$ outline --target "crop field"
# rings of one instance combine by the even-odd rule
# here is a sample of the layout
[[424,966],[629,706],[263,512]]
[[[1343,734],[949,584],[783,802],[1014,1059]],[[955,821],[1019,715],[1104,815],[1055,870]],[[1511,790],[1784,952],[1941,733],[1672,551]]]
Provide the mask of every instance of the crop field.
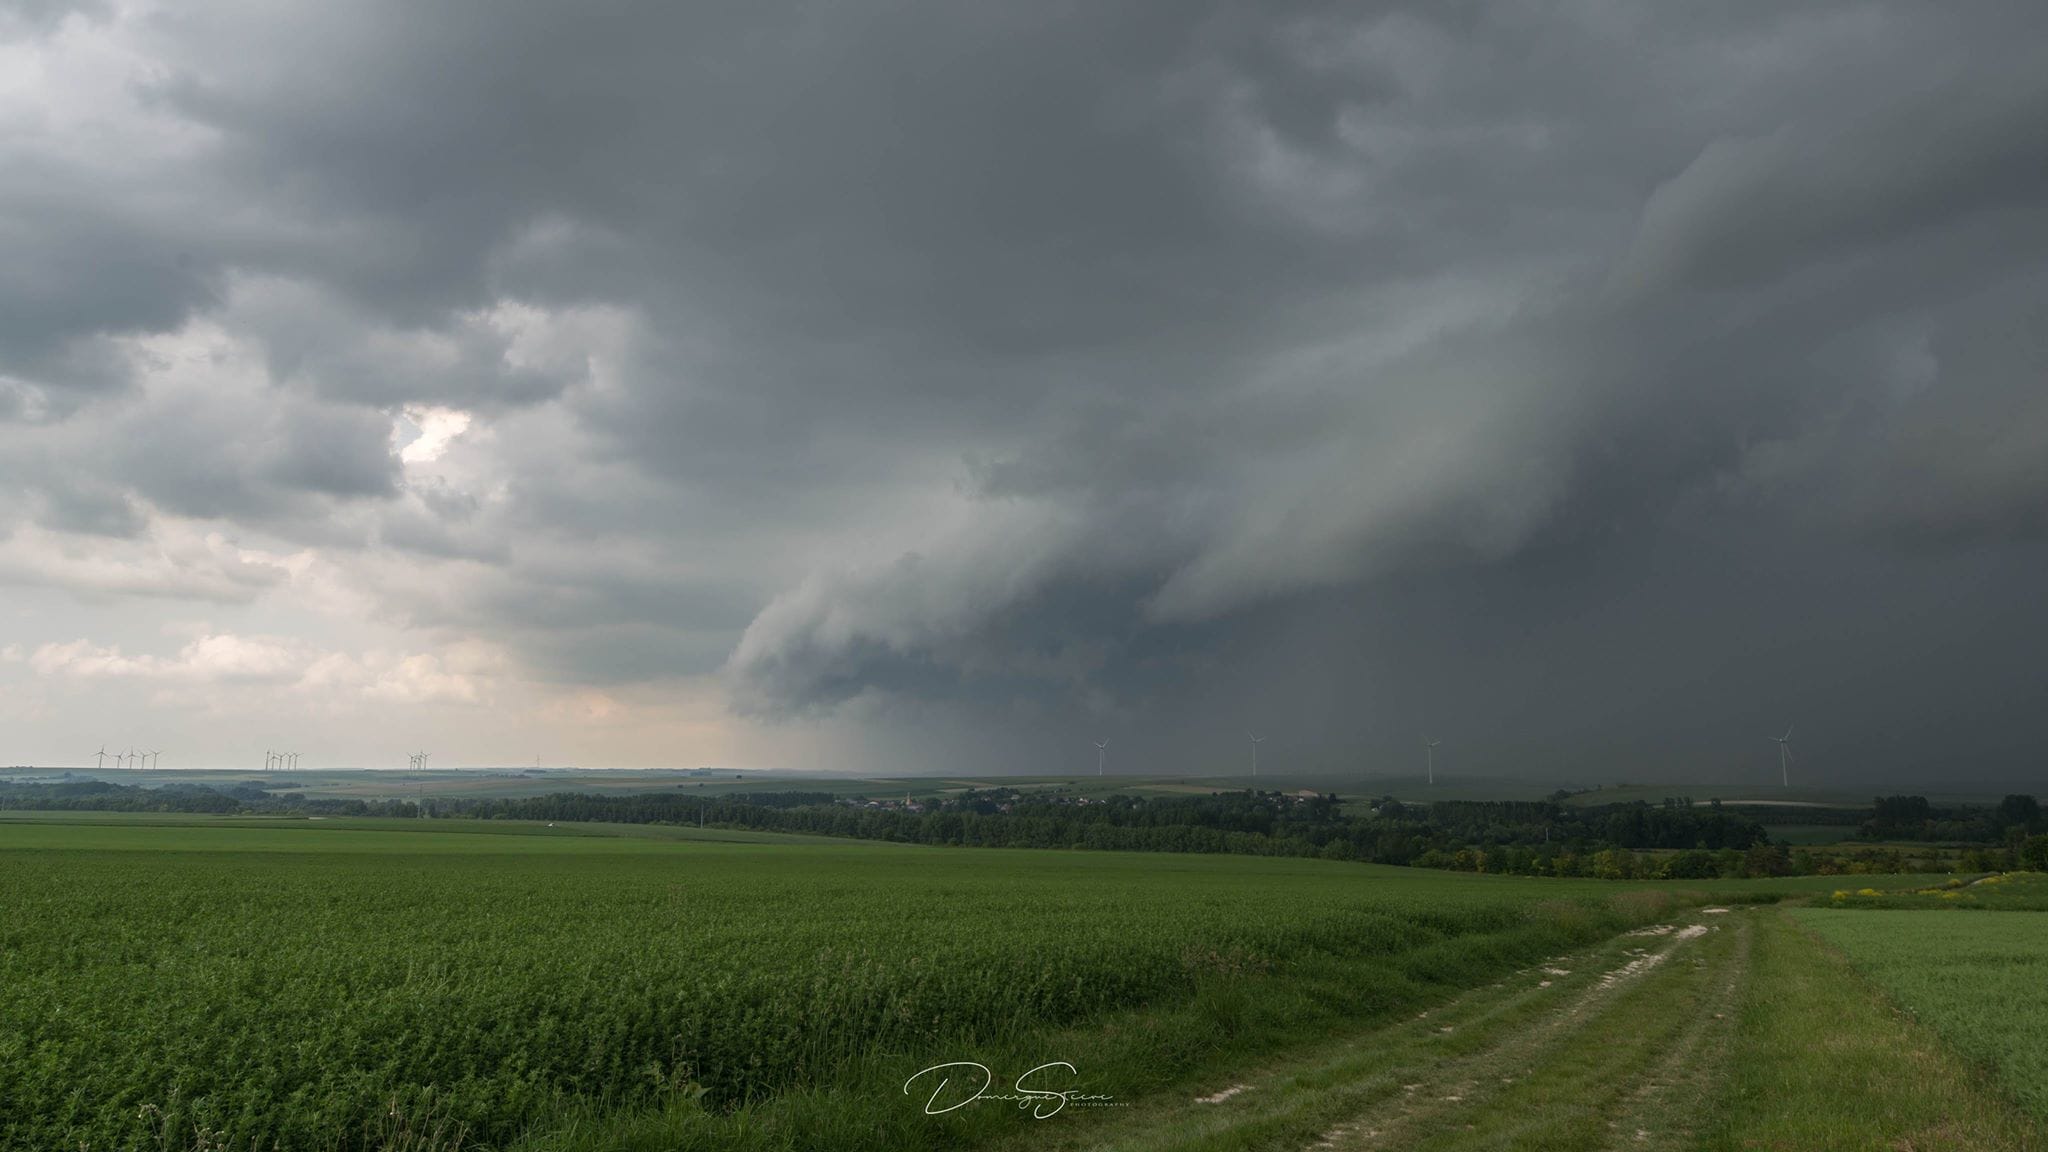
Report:
[[[1266,1027],[1312,1026],[1320,1014],[1370,1015],[1555,949],[1607,935],[1662,906],[1645,892],[1591,882],[1505,880],[1316,862],[1055,852],[959,851],[873,844],[602,835],[568,827],[226,821],[0,823],[0,1146],[12,1148],[332,1148],[502,1146],[540,1140],[575,1117],[684,1109],[715,1147],[771,1114],[794,1147],[804,1124],[846,1117],[884,1147],[947,1146],[941,1127],[880,1136],[860,1110],[881,1107],[848,1087],[1137,1008],[1182,1009],[1181,1023],[1068,1054],[1064,1060],[1124,1062],[1126,1081],[1170,1074]],[[1286,988],[1250,1023],[1239,999],[1260,982]],[[1319,973],[1334,992],[1304,999]]]
[[[1853,966],[1880,986],[1894,1001],[1932,1029],[1969,1060],[1994,1072],[2005,1089],[2036,1115],[2048,1120],[2048,914],[2036,911],[1996,911],[1962,915],[1950,909],[1857,911],[1833,907],[1797,909],[1798,919],[1845,953]],[[2048,895],[2048,877],[2027,877],[2037,896]]]
[[[276,1149],[547,1152],[1018,1149],[1597,1148],[1624,1122],[1638,1148],[1748,1147],[1746,1132],[1783,1132],[1773,1147],[1862,1147],[1951,1125],[1961,1148],[2035,1148],[2033,1131],[2009,1102],[2044,1076],[2040,915],[1956,912],[1961,895],[2021,908],[2048,894],[2043,878],[1857,877],[1878,895],[1835,897],[1841,877],[1665,884],[1496,877],[1279,858],[942,848],[683,827],[518,822],[15,813],[0,821],[0,1148],[260,1152]],[[969,1060],[1010,1072],[1069,1061],[1073,1090],[1113,1102],[1050,1125],[996,1104],[933,1116],[905,1097],[907,1078],[936,1064]],[[1858,1095],[1839,1078],[1850,1047],[1877,1067],[1911,1044],[1930,1055],[1910,1090]],[[1999,1069],[2010,1092],[1971,1087],[1970,1062]],[[1848,952],[1858,975],[1798,925],[1810,923]],[[1883,994],[1911,1007],[1933,1030],[1894,1019]],[[1878,910],[1892,901],[1921,902],[1930,912]]]

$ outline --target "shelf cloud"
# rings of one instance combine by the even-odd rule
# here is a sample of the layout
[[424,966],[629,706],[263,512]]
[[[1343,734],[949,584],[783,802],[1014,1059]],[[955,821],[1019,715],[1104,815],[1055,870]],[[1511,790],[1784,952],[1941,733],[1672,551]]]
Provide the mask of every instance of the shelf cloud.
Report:
[[[1222,767],[1247,724],[1273,732],[1268,758],[1318,768],[1406,769],[1423,723],[1444,734],[1443,762],[1475,771],[1690,777],[1770,766],[1768,735],[1796,715],[1816,770],[1847,780],[1930,768],[2010,776],[2040,741],[2048,501],[2048,19],[2037,4],[1828,3],[1730,8],[1549,4],[688,5],[79,3],[0,3],[0,587],[7,588],[0,707],[30,758],[62,759],[109,707],[214,741],[136,691],[149,679],[189,683],[218,652],[163,633],[156,616],[185,604],[280,670],[235,690],[280,724],[317,694],[319,660],[354,708],[393,708],[392,732],[523,763],[536,743],[624,763],[732,762],[883,770],[1063,765],[1111,730],[1132,770]],[[364,763],[384,753],[358,722],[336,723],[337,757]]]

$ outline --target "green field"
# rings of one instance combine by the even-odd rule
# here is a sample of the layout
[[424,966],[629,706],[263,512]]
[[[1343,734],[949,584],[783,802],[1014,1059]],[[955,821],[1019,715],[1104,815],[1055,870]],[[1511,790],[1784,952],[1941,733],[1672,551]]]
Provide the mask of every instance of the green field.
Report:
[[[269,816],[218,816],[203,814],[81,811],[60,813],[0,811],[0,848],[84,848],[117,851],[320,851],[324,852],[467,851],[477,846],[448,838],[465,836],[534,838],[552,841],[592,839],[766,844],[770,843],[847,844],[845,839],[791,833],[666,825],[636,825],[564,821],[557,825],[523,821],[441,821],[406,818]],[[496,843],[484,850],[515,852],[629,852],[637,849],[627,845]],[[204,829],[205,835],[135,836],[140,829]],[[308,835],[331,838],[307,840]]]
[[[1757,917],[1750,959],[1736,970],[1721,973],[1738,992],[1725,1047],[1712,1074],[1720,1083],[1708,1093],[1697,1140],[1679,1146],[1713,1152],[1752,1152],[1762,1149],[1855,1151],[1910,1148],[1914,1152],[2039,1152],[2045,1131],[2019,1108],[2016,1101],[1931,1030],[1897,1008],[1849,962],[1800,926],[1797,910]],[[1885,913],[1844,914],[1875,918]]]
[[[2036,1115],[2048,1120],[2048,915],[2026,911],[1997,911],[1963,916],[1949,910],[1853,911],[1829,908],[1799,909],[1799,920],[1846,954],[1851,964],[1885,990],[1894,1001],[1928,1025],[1968,1059],[1994,1072],[2005,1088]],[[2048,884],[2034,884],[2038,898]]]
[[[1956,913],[1959,891],[2006,908],[2040,906],[2043,877],[2016,876],[1954,889],[1944,877],[1857,877],[1883,896],[1833,898],[1843,877],[1660,884],[1496,877],[1281,858],[937,848],[708,829],[517,822],[9,813],[0,819],[0,1148],[609,1152],[616,1149],[1010,1149],[1601,1148],[1624,1125],[1632,1148],[1746,1147],[1743,1131],[1791,1133],[1767,1147],[1864,1147],[1919,1132],[1917,1147],[2030,1148],[2037,1135],[2011,1101],[2039,1109],[2038,1093],[1968,1087],[1973,1061],[2018,1083],[2041,1072],[2041,1019],[1999,1033],[1973,994],[2006,1006],[2040,994],[2041,916]],[[1015,1073],[1057,1059],[1075,1067],[1063,1088],[1112,1098],[1049,1123],[992,1101],[930,1117],[904,1091],[912,1073],[962,1059]],[[1926,1057],[1909,1090],[1838,1078],[1848,1047],[1877,1068],[1905,1044]],[[1769,901],[1815,902],[1793,912],[1848,949],[1855,971]],[[1929,913],[1836,909],[1885,900],[1931,902]],[[1887,995],[1915,1009],[1934,1029],[1896,1019]],[[1951,1113],[1958,1142],[1928,1141]]]
[[[1192,1067],[1219,1045],[1310,1026],[1333,1014],[1360,1019],[1560,947],[1606,935],[1657,906],[1613,901],[1624,890],[1596,883],[1493,879],[1315,862],[1096,853],[964,851],[725,834],[725,841],[524,825],[220,820],[72,820],[0,823],[0,1118],[6,1147],[150,1147],[161,1132],[208,1133],[228,1147],[379,1147],[392,1142],[380,1123],[465,1135],[465,1147],[500,1146],[579,1117],[691,1108],[701,1130],[737,1140],[757,1110],[780,1108],[785,1129],[896,1105],[849,1093],[964,1051],[1002,1051],[1047,1030],[1139,1010],[1169,1013],[1151,1041],[1079,1039],[1075,1063],[1128,1072],[1122,1085]],[[896,1133],[884,1146],[947,1145],[946,1129]],[[1252,1002],[1269,1008],[1255,1028],[1236,1018]]]

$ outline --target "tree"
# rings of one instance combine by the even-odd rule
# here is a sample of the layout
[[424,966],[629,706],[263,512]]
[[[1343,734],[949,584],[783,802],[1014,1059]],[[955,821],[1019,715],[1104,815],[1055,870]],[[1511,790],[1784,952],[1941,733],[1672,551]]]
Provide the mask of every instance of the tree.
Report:
[[1749,849],[1744,858],[1743,869],[1745,876],[1753,878],[1783,876],[1791,873],[1791,861],[1788,847],[1783,844],[1758,844]]
[[1876,798],[1873,807],[1873,818],[1865,824],[1865,835],[1873,839],[1889,839],[1910,836],[1920,831],[1926,823],[1933,819],[1932,807],[1926,797],[1896,795]]
[[1666,876],[1676,879],[1709,879],[1718,877],[1719,866],[1714,854],[1703,850],[1690,850],[1675,854],[1666,865]]
[[1997,821],[2001,827],[2020,827],[2032,832],[2043,825],[2041,806],[2035,796],[2015,794],[2004,797],[1997,809]]
[[2021,851],[2021,859],[2030,870],[2048,872],[2048,834],[2033,836],[2025,842]]

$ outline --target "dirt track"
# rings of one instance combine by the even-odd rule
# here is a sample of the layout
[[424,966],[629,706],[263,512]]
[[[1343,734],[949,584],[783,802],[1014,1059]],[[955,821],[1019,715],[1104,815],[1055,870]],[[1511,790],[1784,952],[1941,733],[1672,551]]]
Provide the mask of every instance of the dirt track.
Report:
[[[1454,1035],[1462,1027],[1470,1034],[1464,1045],[1387,1070],[1402,1081],[1398,1094],[1372,1104],[1307,1147],[1317,1152],[1386,1148],[1483,1147],[1533,1140],[1570,1146],[1651,1149],[1688,1147],[1715,1061],[1731,1028],[1735,995],[1746,971],[1751,931],[1745,914],[1692,916],[1621,938],[1619,954],[1611,946],[1530,970],[1434,1013]],[[1532,1022],[1501,1010],[1532,996],[1552,1000]]]

